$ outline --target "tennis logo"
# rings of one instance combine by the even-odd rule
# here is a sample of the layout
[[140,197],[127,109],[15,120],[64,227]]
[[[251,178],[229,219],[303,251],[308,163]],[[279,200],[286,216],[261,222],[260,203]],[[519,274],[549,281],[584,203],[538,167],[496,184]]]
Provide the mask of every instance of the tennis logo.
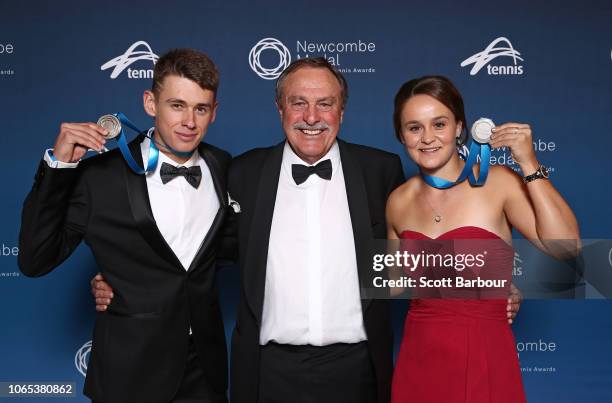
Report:
[[[116,79],[123,71],[127,69],[127,76],[131,79],[151,79],[153,76],[153,69],[136,69],[128,68],[137,61],[146,60],[151,61],[153,65],[156,63],[159,57],[154,53],[148,43],[144,41],[137,41],[130,46],[124,53],[108,61],[101,66],[101,70],[113,69],[110,76],[111,79]],[[143,50],[138,50],[139,47]]]
[[[473,65],[469,75],[476,75],[486,65],[487,75],[522,75],[524,71],[522,65],[518,64],[518,61],[525,61],[520,57],[521,53],[515,49],[507,38],[503,37],[499,37],[491,42],[484,50],[473,55],[461,62],[461,67]],[[512,58],[513,65],[490,65],[491,62],[500,57],[507,57]],[[496,46],[500,43],[504,43],[508,46]]]
[[88,341],[78,350],[75,356],[74,360],[75,366],[79,373],[80,373],[84,376],[86,376],[89,358],[92,346],[92,341]]
[[[249,54],[249,64],[252,70],[260,77],[267,80],[273,80],[279,77],[282,72],[291,62],[291,56],[288,48],[279,40],[270,37],[260,40],[251,50]],[[261,56],[264,51],[271,52],[276,52],[279,60],[277,65],[266,66],[262,65]]]

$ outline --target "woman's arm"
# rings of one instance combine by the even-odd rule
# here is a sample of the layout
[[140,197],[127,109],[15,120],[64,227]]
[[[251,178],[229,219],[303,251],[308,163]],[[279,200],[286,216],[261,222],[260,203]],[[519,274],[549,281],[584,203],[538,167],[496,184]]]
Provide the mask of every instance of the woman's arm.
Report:
[[[541,249],[553,256],[561,258],[566,258],[577,254],[580,249],[580,239],[578,223],[572,210],[560,194],[548,179],[537,179],[525,184],[523,179],[507,168],[499,171],[501,176],[496,181],[496,185],[505,195],[504,212],[510,224]],[[497,127],[492,138],[491,147],[509,147],[515,160],[519,165],[525,176],[534,173],[539,167],[532,144],[532,133],[529,125],[514,123],[508,123]]]

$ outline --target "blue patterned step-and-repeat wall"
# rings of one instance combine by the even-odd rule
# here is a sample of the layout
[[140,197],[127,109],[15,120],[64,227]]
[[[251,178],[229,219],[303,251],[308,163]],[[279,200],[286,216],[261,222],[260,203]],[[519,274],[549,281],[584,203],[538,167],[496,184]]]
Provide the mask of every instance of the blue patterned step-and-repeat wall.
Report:
[[[612,5],[611,1],[452,1],[327,1],[311,0],[252,2],[191,1],[159,2],[155,0],[120,2],[4,2],[0,10],[0,152],[3,169],[0,205],[0,382],[53,381],[74,382],[77,392],[73,401],[88,401],[81,395],[95,313],[88,285],[97,267],[86,245],[82,247],[56,271],[40,279],[25,278],[17,269],[18,237],[21,207],[44,149],[52,146],[62,121],[94,121],[102,114],[121,111],[143,128],[152,124],[142,107],[142,92],[149,87],[155,58],[173,47],[192,47],[206,52],[217,64],[221,73],[218,115],[205,140],[236,155],[251,148],[275,144],[284,137],[274,105],[274,77],[293,59],[309,56],[324,56],[346,75],[351,91],[340,134],[344,139],[401,154],[407,176],[417,172],[394,137],[391,118],[393,96],[403,82],[422,75],[441,74],[449,77],[463,93],[469,122],[483,116],[500,123],[512,120],[531,124],[538,159],[552,169],[552,180],[576,212],[584,239],[608,239],[612,234],[610,174],[612,142]],[[559,300],[526,299],[513,327],[529,402],[581,403],[612,402],[612,303],[603,297]],[[238,272],[232,265],[220,271],[218,276],[227,336],[232,332],[238,295]],[[405,304],[399,301],[393,304],[396,341],[400,340]],[[508,150],[496,150],[491,161],[518,169]],[[518,254],[515,260],[515,275],[535,270]],[[612,261],[607,254],[600,265],[612,271]],[[40,401],[34,398],[14,398],[18,401]]]

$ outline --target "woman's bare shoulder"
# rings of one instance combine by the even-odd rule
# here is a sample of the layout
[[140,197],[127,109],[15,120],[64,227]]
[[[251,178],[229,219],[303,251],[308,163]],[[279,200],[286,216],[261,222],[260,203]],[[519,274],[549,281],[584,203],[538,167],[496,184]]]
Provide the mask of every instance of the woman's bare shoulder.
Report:
[[412,198],[418,189],[422,185],[422,180],[417,176],[413,176],[401,185],[394,190],[389,196],[387,203],[387,208],[393,208],[399,204],[403,205]]

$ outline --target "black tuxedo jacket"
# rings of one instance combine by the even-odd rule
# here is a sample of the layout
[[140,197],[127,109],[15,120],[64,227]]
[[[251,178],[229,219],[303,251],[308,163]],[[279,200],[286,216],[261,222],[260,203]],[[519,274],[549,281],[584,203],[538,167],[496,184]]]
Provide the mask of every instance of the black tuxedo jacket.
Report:
[[[239,202],[241,213],[229,216],[230,226],[236,226],[237,237],[232,241],[238,245],[241,281],[240,298],[237,321],[232,337],[231,362],[231,399],[233,403],[249,403],[257,401],[260,364],[259,359],[259,340],[263,306],[268,245],[281,166],[284,142],[272,147],[252,150],[234,159],[230,168],[228,187],[231,198]],[[371,271],[371,261],[367,252],[369,239],[386,237],[385,206],[388,195],[405,180],[399,156],[383,151],[338,140],[356,249],[360,282],[364,285]],[[378,401],[382,403],[390,401],[390,385],[392,373],[392,358],[393,340],[388,301],[362,299],[362,308],[369,349],[377,377]]]
[[[26,276],[41,276],[51,271],[65,260],[83,239],[91,248],[101,272],[115,292],[107,312],[97,313],[84,393],[95,400],[111,403],[134,402],[167,403],[176,392],[183,375],[187,357],[190,326],[202,366],[212,389],[224,395],[227,387],[227,356],[224,329],[214,282],[217,234],[225,216],[227,203],[226,175],[231,156],[226,152],[202,142],[198,150],[211,172],[220,208],[190,267],[186,271],[157,228],[151,209],[145,177],[132,172],[117,149],[83,161],[76,168],[53,169],[41,160],[33,187],[24,203],[19,245],[19,266]],[[129,144],[135,159],[142,164],[140,143],[144,137],[140,136]]]

